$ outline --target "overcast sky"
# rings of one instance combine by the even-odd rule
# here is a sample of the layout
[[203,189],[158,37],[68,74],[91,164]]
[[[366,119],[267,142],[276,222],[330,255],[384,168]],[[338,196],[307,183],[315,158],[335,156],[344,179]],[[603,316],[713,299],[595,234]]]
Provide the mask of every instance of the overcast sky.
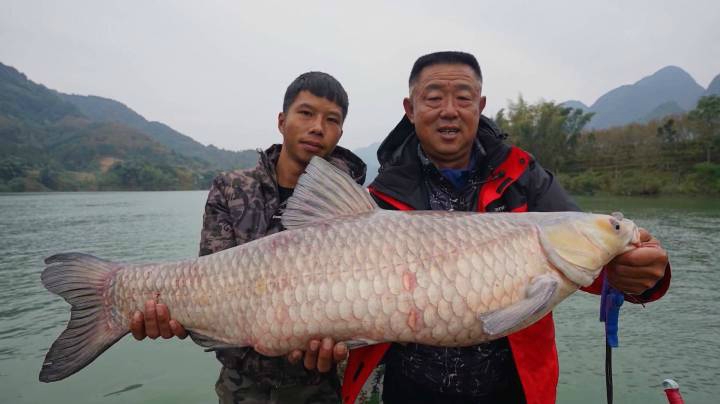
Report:
[[300,73],[317,69],[334,75],[346,87],[351,103],[341,144],[354,149],[381,140],[402,116],[401,99],[406,95],[409,70],[418,56],[437,50],[462,50],[475,54],[482,68],[490,116],[520,94],[530,101],[578,99],[589,105],[605,92],[620,85],[632,83],[670,64],[684,68],[705,88],[720,71],[720,1],[476,1],[396,1],[392,2],[298,1],[62,1],[0,0],[0,62],[16,67],[34,81],[63,92],[107,97],[120,101],[150,120],[160,121],[203,143],[234,150],[261,147],[281,140],[276,124],[286,86]]

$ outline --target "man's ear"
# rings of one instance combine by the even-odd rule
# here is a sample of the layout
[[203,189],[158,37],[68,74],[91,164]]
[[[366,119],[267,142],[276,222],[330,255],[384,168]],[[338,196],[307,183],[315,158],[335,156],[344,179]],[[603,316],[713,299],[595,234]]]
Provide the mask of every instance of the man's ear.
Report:
[[281,111],[278,115],[278,129],[280,133],[284,136],[284,126],[286,118],[284,113],[282,112]]
[[407,97],[403,99],[403,107],[405,111],[405,113],[410,122],[414,124],[414,110],[413,105],[411,99]]
[[486,98],[485,96],[481,96],[480,98],[479,109],[480,113],[482,113],[486,105]]

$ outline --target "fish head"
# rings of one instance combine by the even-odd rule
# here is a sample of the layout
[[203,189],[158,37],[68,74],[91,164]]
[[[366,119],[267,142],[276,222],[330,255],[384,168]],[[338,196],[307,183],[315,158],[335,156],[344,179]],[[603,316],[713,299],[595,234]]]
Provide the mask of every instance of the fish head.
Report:
[[599,274],[602,268],[616,256],[638,247],[640,240],[639,230],[635,223],[625,218],[619,213],[608,215],[578,213],[568,216],[567,220],[557,221],[547,226],[542,226],[544,235],[552,248],[567,265],[560,269],[572,280],[584,286],[592,282]]

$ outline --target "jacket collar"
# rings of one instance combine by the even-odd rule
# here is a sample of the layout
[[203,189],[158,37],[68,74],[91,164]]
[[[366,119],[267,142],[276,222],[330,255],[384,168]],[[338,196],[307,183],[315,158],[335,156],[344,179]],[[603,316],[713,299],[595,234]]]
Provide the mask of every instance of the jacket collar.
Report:
[[[424,156],[417,137],[414,126],[404,115],[401,120],[380,145],[377,154],[380,165],[379,174],[370,186],[382,193],[417,209],[425,209],[428,202],[427,191],[423,185],[424,175],[430,172],[437,172],[437,168]],[[499,129],[495,123],[485,116],[481,116],[475,141],[476,165],[476,169],[488,173],[502,161],[510,148],[502,141],[508,136]]]
[[[362,185],[364,183],[366,174],[366,164],[360,158],[350,151],[340,146],[336,146],[333,151],[327,159],[329,161],[338,168],[347,173],[358,183]],[[257,150],[260,156],[257,164],[257,168],[267,172],[276,184],[277,180],[276,168],[282,147],[282,144],[274,144],[264,151],[260,149]]]
[[[410,156],[403,156],[404,152],[408,150],[408,146],[414,143],[418,143],[414,125],[410,122],[406,115],[401,120],[382,142],[378,149],[377,156],[381,167],[387,164],[394,165],[400,160]],[[477,142],[484,152],[494,148],[503,143],[507,136],[493,121],[481,114],[476,137]]]

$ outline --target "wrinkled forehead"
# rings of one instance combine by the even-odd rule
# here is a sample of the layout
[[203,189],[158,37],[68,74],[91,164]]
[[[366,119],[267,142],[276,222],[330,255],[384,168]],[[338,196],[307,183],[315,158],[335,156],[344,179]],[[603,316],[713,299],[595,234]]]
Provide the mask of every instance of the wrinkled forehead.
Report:
[[428,91],[434,89],[443,89],[448,90],[465,89],[481,92],[482,82],[471,67],[463,64],[438,64],[425,67],[419,74],[417,79],[410,86],[410,91],[411,95],[415,91]]

